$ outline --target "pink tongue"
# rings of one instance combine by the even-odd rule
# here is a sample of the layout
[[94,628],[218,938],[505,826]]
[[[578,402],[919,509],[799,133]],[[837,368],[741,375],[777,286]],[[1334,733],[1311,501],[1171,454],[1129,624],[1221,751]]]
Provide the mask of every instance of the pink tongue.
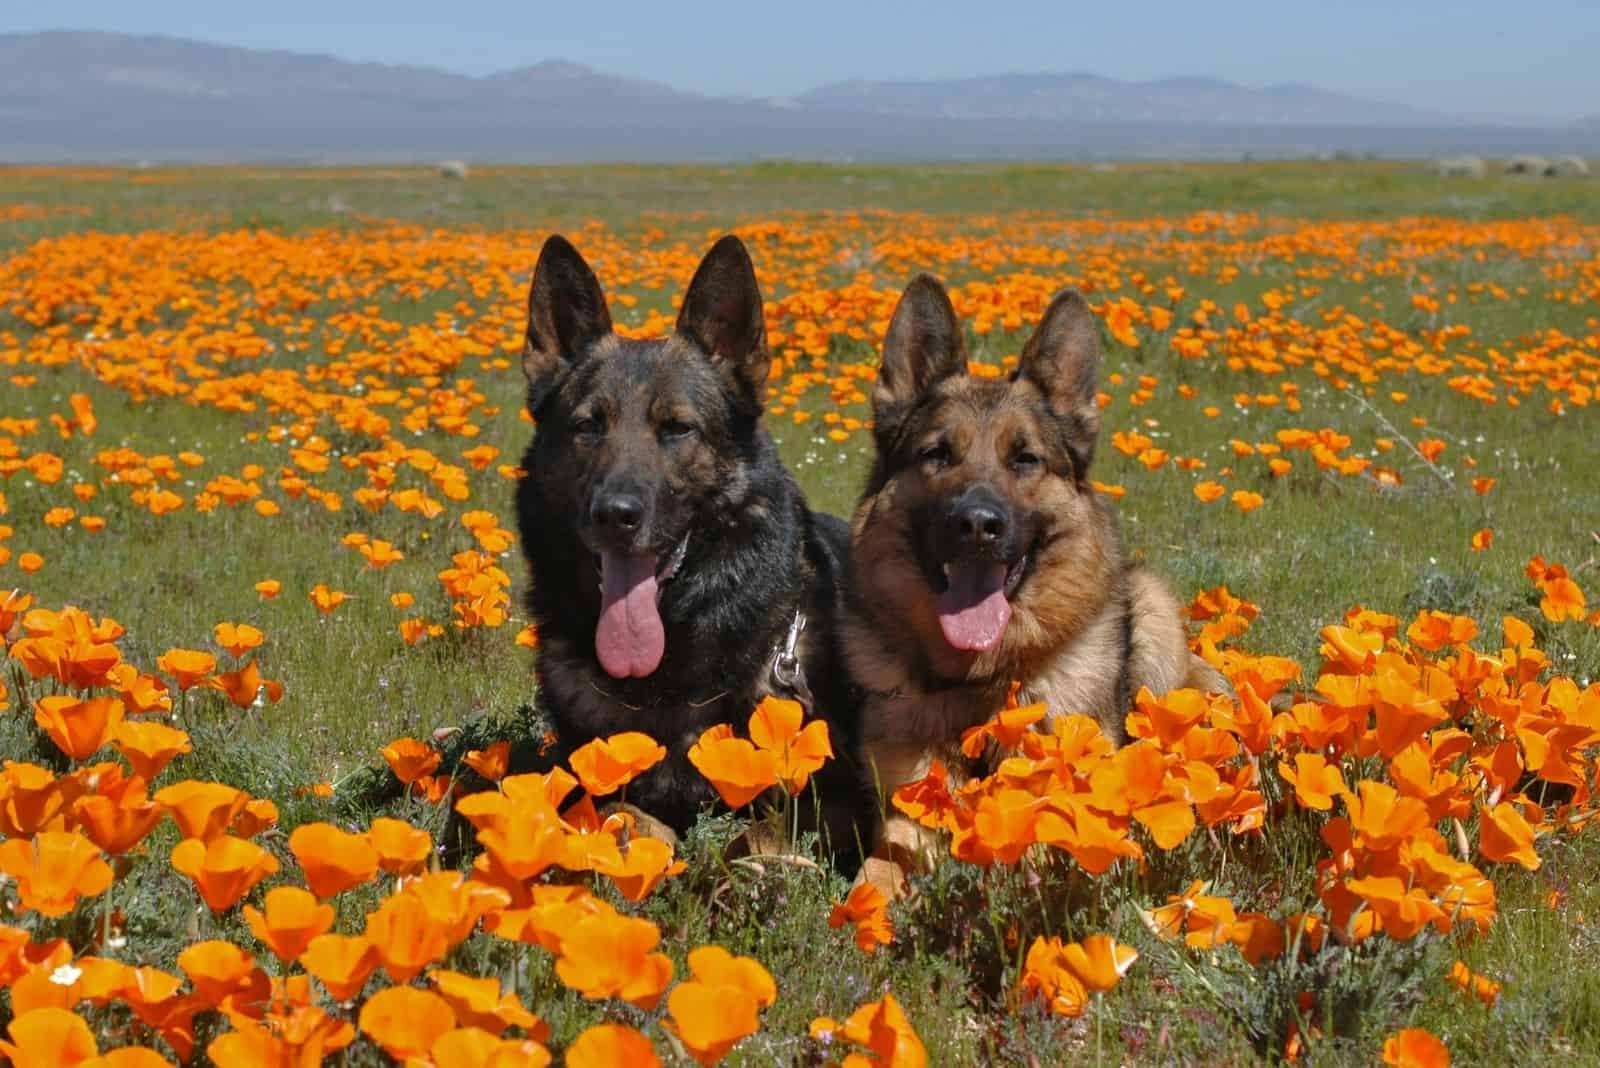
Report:
[[1011,607],[1003,590],[1008,568],[1002,563],[961,562],[950,564],[947,574],[950,587],[938,597],[937,608],[942,631],[950,645],[959,650],[979,652],[990,650],[999,642],[1011,616]]
[[601,609],[595,637],[595,648],[602,667],[613,678],[644,677],[654,673],[664,654],[664,631],[657,605],[656,555],[652,554],[626,554],[604,551],[601,555]]

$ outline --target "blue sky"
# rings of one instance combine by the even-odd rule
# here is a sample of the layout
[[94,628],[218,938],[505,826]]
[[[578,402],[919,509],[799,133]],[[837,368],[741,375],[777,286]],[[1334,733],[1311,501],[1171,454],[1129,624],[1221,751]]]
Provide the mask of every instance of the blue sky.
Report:
[[1192,0],[1056,0],[893,3],[883,0],[798,0],[694,3],[634,0],[378,3],[367,0],[206,0],[0,0],[0,33],[64,27],[166,34],[252,47],[324,52],[351,59],[425,64],[475,75],[556,57],[705,92],[779,96],[832,80],[855,77],[946,77],[1017,71],[1088,71],[1131,80],[1200,73],[1254,86],[1293,81],[1459,114],[1571,117],[1600,111],[1600,0],[1531,0],[1520,3],[1349,0],[1197,3]]

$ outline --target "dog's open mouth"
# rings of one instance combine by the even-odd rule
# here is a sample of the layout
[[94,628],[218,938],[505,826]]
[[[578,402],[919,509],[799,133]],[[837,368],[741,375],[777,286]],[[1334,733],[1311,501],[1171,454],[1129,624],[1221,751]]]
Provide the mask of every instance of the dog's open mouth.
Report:
[[658,668],[665,652],[665,635],[658,604],[661,585],[673,578],[684,564],[688,538],[684,536],[661,567],[659,554],[647,552],[633,553],[607,550],[597,554],[600,577],[601,609],[595,637],[595,649],[602,668],[614,678],[647,677]]
[[945,564],[943,570],[947,588],[937,597],[937,612],[941,628],[947,641],[953,648],[964,651],[983,652],[993,649],[1000,641],[1011,616],[1011,598],[1025,575],[1031,556],[1031,551],[1012,562],[966,559]]

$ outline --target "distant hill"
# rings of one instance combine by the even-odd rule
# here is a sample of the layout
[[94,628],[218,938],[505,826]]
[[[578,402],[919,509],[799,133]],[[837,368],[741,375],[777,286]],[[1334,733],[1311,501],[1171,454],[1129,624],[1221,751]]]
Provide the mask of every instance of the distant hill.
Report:
[[1252,89],[1216,79],[1188,77],[1139,82],[1122,81],[1087,73],[1017,74],[948,80],[910,81],[847,81],[819,87],[798,98],[803,105],[886,115],[976,119],[1010,118],[1055,121],[1143,121],[1296,125],[1463,125],[1459,120],[1295,84]]
[[450,157],[513,162],[631,160],[723,161],[770,157],[829,159],[1083,159],[1117,157],[1215,158],[1300,156],[1343,151],[1414,157],[1455,152],[1600,154],[1600,125],[1482,126],[1304,86],[1249,88],[1202,77],[1127,83],[1090,74],[1039,74],[918,82],[841,82],[785,100],[708,96],[553,60],[477,78],[426,67],[353,62],[325,55],[247,49],[165,37],[54,31],[0,36],[0,160],[410,162]]

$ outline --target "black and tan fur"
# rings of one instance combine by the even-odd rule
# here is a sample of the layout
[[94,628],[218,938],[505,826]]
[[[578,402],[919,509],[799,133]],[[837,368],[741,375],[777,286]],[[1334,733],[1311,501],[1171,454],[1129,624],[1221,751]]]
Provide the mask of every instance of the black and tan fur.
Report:
[[[969,376],[962,329],[940,283],[921,275],[904,292],[888,329],[874,401],[876,464],[853,520],[851,589],[844,631],[851,672],[868,693],[862,711],[862,761],[884,795],[923,776],[935,756],[955,768],[960,735],[1001,709],[1013,680],[1021,684],[1020,700],[1046,703],[1051,715],[1088,714],[1119,744],[1125,737],[1123,719],[1141,685],[1159,694],[1185,685],[1220,691],[1227,683],[1189,650],[1178,604],[1157,576],[1124,560],[1111,513],[1087,480],[1098,431],[1099,324],[1082,296],[1071,289],[1054,298],[1008,379]],[[953,648],[938,620],[943,565],[975,553],[1007,567],[1010,619],[993,648],[974,651]],[[896,818],[885,839],[906,845],[909,829]]]
[[[842,520],[811,512],[761,422],[769,363],[761,299],[751,260],[739,239],[726,236],[711,249],[693,276],[672,336],[640,341],[617,336],[595,273],[569,243],[557,235],[544,245],[532,283],[523,365],[528,381],[528,407],[538,426],[517,491],[518,524],[532,579],[528,602],[539,632],[539,703],[557,730],[559,759],[595,737],[642,730],[668,749],[667,759],[628,786],[627,801],[681,833],[717,795],[687,759],[687,750],[712,724],[732,724],[739,735],[760,698],[775,690],[771,664],[799,609],[807,618],[798,654],[814,697],[814,714],[827,719],[837,758],[816,778],[833,849],[848,859],[872,833],[873,805],[854,758],[859,697],[843,668],[838,631],[849,534]],[[619,552],[655,556],[659,579],[656,605],[665,640],[659,663],[618,678],[600,655],[602,561]]]

